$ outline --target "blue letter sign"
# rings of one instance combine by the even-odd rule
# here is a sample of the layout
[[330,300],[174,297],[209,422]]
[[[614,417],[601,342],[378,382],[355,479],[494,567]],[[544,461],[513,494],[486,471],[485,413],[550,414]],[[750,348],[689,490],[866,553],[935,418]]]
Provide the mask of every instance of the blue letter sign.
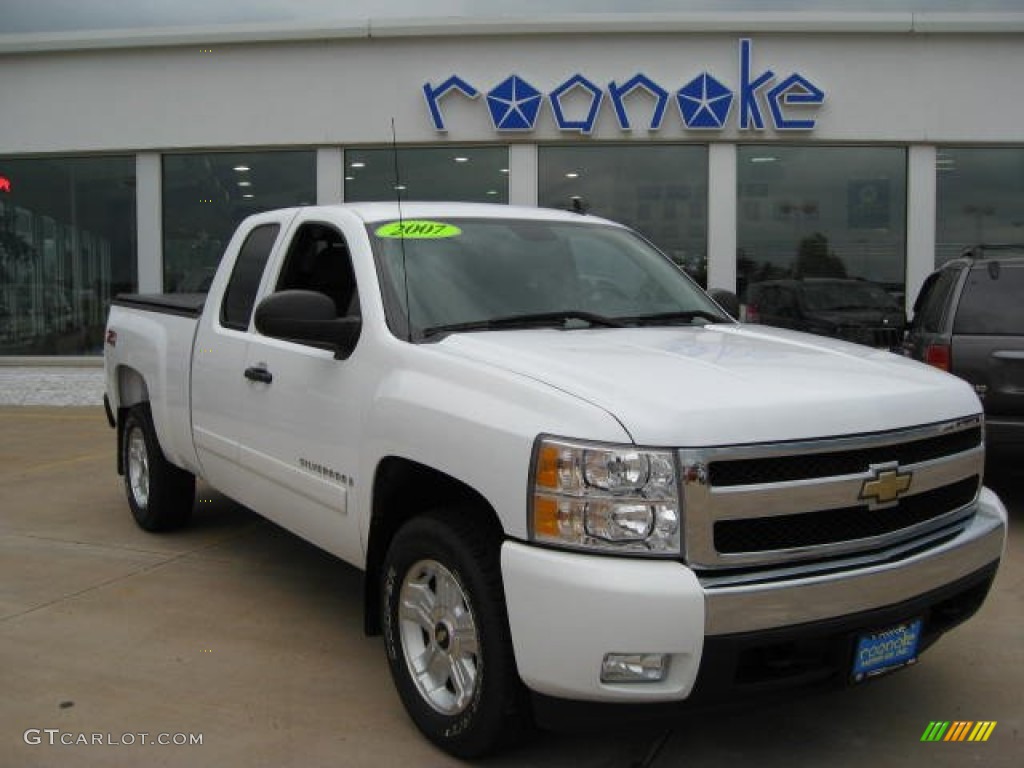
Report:
[[[802,74],[792,73],[777,82],[774,70],[754,71],[751,39],[739,39],[738,88],[731,88],[724,81],[706,70],[689,80],[675,92],[675,99],[683,126],[686,130],[717,131],[729,129],[731,119],[735,119],[735,129],[742,131],[764,131],[768,126],[779,132],[814,130],[817,121],[805,112],[798,119],[792,111],[818,108],[825,102],[825,92]],[[546,95],[518,75],[512,74],[486,93],[486,103],[495,131],[527,132],[535,130]],[[546,94],[556,129],[590,135],[596,127],[606,91],[578,72]],[[610,81],[607,88],[617,124],[622,131],[631,131],[633,127],[626,100],[638,88],[656,100],[648,130],[657,132],[662,126],[671,92],[644,74],[637,74],[624,82]],[[454,89],[472,100],[479,95],[478,89],[455,74],[436,87],[427,82],[423,87],[433,127],[442,132],[447,131],[440,100]],[[565,99],[585,98],[585,114],[570,117],[566,112]],[[732,118],[735,103],[738,117]]]

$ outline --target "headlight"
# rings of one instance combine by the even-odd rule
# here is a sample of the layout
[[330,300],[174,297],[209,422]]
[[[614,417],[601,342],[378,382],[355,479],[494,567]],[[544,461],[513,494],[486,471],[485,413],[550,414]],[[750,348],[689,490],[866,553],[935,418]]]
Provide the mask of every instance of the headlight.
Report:
[[592,444],[540,438],[534,448],[530,494],[530,532],[533,541],[571,548],[628,554],[644,554],[654,556],[677,556],[681,553],[679,499],[673,453],[627,446]]

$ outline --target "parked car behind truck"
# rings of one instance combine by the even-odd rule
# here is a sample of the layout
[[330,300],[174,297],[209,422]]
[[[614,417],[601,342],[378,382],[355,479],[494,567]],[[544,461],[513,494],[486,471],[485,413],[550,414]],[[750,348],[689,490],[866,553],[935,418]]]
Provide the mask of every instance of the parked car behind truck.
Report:
[[914,315],[903,346],[905,354],[963,378],[974,387],[984,406],[988,442],[1001,450],[1018,451],[1024,447],[1024,245],[982,245],[967,250],[963,257],[948,262],[926,279],[914,304]]
[[747,290],[746,321],[759,323],[842,339],[879,348],[896,349],[902,338],[905,325],[905,313],[896,300],[879,285],[868,281],[842,278],[804,278],[766,281],[751,284]]
[[237,229],[206,296],[126,296],[114,301],[106,332],[106,395],[129,505],[139,526],[156,532],[184,525],[192,512],[195,477],[365,571],[366,631],[382,634],[393,680],[409,715],[427,737],[455,756],[478,756],[513,740],[535,713],[568,702],[660,708],[808,685],[850,686],[910,664],[943,633],[969,617],[983,602],[1002,556],[1006,510],[981,481],[984,453],[981,407],[971,387],[930,367],[866,347],[769,327],[739,325],[662,254],[626,227],[585,215],[503,206],[402,203],[287,209],[253,216]]

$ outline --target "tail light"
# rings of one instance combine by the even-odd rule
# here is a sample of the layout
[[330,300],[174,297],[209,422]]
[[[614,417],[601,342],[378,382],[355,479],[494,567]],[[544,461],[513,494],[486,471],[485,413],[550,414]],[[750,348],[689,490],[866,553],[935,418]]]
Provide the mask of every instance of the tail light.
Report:
[[949,372],[951,367],[950,348],[949,344],[934,344],[926,346],[924,357],[925,362],[944,371]]
[[745,311],[745,321],[748,323],[753,323],[755,324],[760,322],[760,314],[759,307],[755,304],[747,304]]

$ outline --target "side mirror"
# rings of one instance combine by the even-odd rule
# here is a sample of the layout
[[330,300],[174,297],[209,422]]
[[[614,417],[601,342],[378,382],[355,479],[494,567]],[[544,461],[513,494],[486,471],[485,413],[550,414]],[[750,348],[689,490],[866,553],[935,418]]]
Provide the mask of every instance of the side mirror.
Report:
[[286,290],[269,295],[260,302],[255,310],[254,321],[256,329],[266,336],[334,350],[336,359],[347,359],[355,348],[361,329],[361,319],[357,317],[338,318],[333,300],[320,292],[302,290]]
[[722,289],[712,289],[709,293],[712,298],[733,318],[738,318],[740,313],[739,302],[738,298],[735,293]]

